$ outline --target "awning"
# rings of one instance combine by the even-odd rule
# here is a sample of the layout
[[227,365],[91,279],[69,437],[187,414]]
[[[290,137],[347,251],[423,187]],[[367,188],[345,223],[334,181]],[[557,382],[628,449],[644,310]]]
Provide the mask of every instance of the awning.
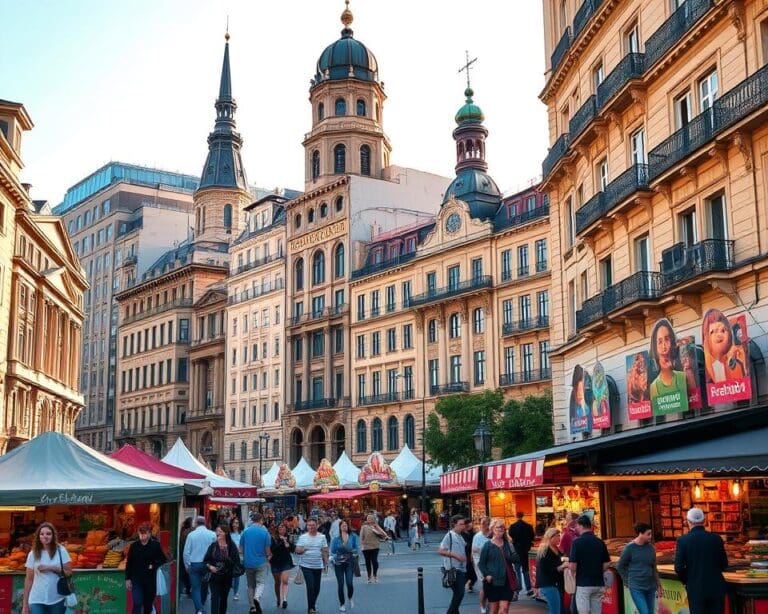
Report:
[[446,494],[478,490],[479,485],[480,465],[476,466],[457,470],[446,473],[440,476],[440,490],[442,494]]
[[487,490],[525,488],[538,486],[543,483],[544,469],[544,457],[527,460],[485,466],[485,482]]
[[372,495],[395,496],[399,496],[400,493],[389,491],[373,491],[366,489],[353,489],[349,490],[340,490],[310,495],[308,499],[313,501],[328,500],[345,500]]
[[606,475],[640,475],[644,474],[700,472],[718,474],[753,473],[768,472],[768,426],[739,433],[725,435],[717,438],[708,438],[686,445],[661,449],[655,452],[599,466],[599,471]]

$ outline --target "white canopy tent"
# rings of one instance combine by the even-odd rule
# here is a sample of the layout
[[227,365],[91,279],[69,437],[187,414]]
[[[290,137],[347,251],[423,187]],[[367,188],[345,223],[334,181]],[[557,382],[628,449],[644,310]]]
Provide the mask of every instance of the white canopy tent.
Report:
[[279,471],[279,465],[274,461],[272,466],[262,477],[262,483],[265,490],[274,489],[274,485],[278,475]]
[[[414,455],[409,446],[405,445],[401,450],[397,457],[390,463],[391,468],[396,472],[398,482],[404,486],[415,485],[420,485],[422,482],[422,461]],[[425,474],[426,484],[430,485],[439,484],[440,478],[443,472],[442,467],[435,467],[431,468],[427,465]]]
[[355,465],[348,456],[344,450],[336,462],[333,467],[339,479],[339,483],[340,487],[352,487],[359,488],[359,478],[360,468]]
[[296,490],[304,490],[314,488],[314,477],[316,472],[306,460],[303,456],[292,470],[293,475],[296,481]]

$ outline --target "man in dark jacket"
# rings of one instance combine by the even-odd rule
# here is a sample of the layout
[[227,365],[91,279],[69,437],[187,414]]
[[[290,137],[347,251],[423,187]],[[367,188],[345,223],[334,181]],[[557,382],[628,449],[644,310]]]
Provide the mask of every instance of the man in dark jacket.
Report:
[[514,548],[520,561],[516,564],[518,578],[519,578],[521,590],[527,590],[528,597],[534,594],[531,584],[528,565],[529,561],[528,554],[533,544],[535,536],[533,526],[523,520],[524,516],[524,512],[520,511],[516,513],[517,521],[510,525],[509,530],[509,535],[513,542]]
[[691,532],[678,538],[675,557],[675,572],[686,587],[690,614],[723,614],[725,605],[726,583],[722,573],[729,565],[722,538],[718,535],[706,531],[703,526],[705,518],[704,513],[700,508],[691,508],[687,513],[687,520]]

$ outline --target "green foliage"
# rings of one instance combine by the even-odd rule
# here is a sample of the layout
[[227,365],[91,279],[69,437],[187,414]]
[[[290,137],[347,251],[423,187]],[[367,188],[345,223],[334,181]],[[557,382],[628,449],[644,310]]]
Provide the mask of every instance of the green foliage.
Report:
[[494,436],[494,445],[499,446],[502,452],[502,457],[507,457],[519,455],[543,449],[553,445],[552,415],[552,399],[551,392],[541,396],[528,396],[522,401],[511,400],[503,407]]
[[463,467],[483,462],[481,456],[475,449],[473,433],[483,418],[493,433],[501,413],[503,398],[500,391],[486,391],[480,394],[447,396],[438,400],[434,412],[429,414],[425,436],[425,446],[433,464],[454,467]]

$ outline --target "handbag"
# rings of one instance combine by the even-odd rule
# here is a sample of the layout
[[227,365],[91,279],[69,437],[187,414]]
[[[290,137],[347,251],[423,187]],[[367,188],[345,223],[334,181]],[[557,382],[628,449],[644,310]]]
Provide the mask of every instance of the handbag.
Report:
[[58,549],[58,553],[60,561],[61,575],[57,582],[57,593],[65,597],[75,592],[75,586],[72,577],[66,577],[63,565],[63,561],[60,548]]
[[[505,551],[501,552],[504,560],[508,584],[511,590],[515,592],[519,591],[519,582],[518,577],[513,565],[510,561],[512,552],[511,549],[506,542],[504,546]],[[509,552],[509,559],[507,556],[507,552]]]
[[245,575],[245,569],[242,563],[238,561],[232,563],[232,567],[231,569],[233,577],[239,577]]
[[355,555],[354,557],[353,555],[353,562],[354,564],[353,573],[355,577],[361,577],[361,570],[359,562],[359,556]]
[[[448,570],[442,567],[442,586],[445,588],[453,588],[457,580],[457,569],[452,567],[452,560],[449,556],[449,566]],[[449,552],[453,553],[452,552],[452,536],[449,530]]]
[[166,579],[161,567],[158,567],[156,574],[156,596],[164,596],[168,594],[168,589]]
[[303,573],[300,568],[299,568],[296,573],[295,577],[294,578],[294,584],[298,585],[302,585],[304,582]]
[[565,592],[569,594],[575,594],[576,590],[576,582],[575,575],[569,567],[564,570],[564,584]]

